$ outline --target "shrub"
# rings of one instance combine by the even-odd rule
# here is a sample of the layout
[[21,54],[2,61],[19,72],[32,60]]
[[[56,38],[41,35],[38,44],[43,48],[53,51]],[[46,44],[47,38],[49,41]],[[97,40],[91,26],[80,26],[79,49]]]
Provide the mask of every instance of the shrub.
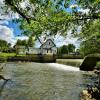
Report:
[[84,58],[80,55],[74,55],[62,54],[63,55],[58,56],[60,55],[57,55],[57,59],[82,59]]
[[100,69],[100,62],[99,60],[96,64],[96,68],[99,69]]

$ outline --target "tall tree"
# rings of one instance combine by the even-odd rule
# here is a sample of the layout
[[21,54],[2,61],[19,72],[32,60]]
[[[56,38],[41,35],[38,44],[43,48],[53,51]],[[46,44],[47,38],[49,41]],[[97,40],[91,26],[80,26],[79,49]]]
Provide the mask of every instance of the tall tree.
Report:
[[8,52],[8,51],[10,47],[8,42],[4,40],[0,40],[0,51],[4,52]]
[[100,32],[99,34],[100,30],[100,21],[99,20],[95,20],[95,21],[90,22],[86,24],[86,25],[82,31],[81,35],[80,33],[79,36],[82,41],[80,47],[81,52],[84,56],[85,55],[93,53],[100,53],[100,48],[99,50],[100,46]]
[[31,36],[30,36],[27,42],[27,46],[29,47],[33,47],[34,45],[33,37]]
[[58,55],[67,54],[68,54],[68,50],[67,45],[64,45],[58,48]]
[[18,39],[15,45],[18,46],[26,46],[27,45],[27,41],[25,40],[20,40]]
[[[82,32],[88,24],[94,21],[99,20],[100,20],[100,9],[99,11],[100,5],[100,0],[77,0],[75,3],[75,0],[28,0],[28,2],[26,2],[26,4],[24,8],[21,6],[21,2],[22,4],[23,0],[4,0],[7,7],[11,9],[13,11],[18,13],[21,17],[16,21],[19,21],[21,24],[20,28],[24,29],[24,34],[29,34],[29,33],[36,36],[37,39],[42,43],[39,37],[43,31],[48,30],[52,31],[51,32],[51,33],[56,34],[59,32],[62,33],[66,33],[67,30],[71,29],[75,36],[77,36],[77,29],[80,25],[81,27]],[[67,13],[66,9],[68,8],[70,7],[72,8],[70,13]],[[88,11],[87,13],[82,13],[84,12],[79,11],[79,9],[85,10],[89,10]],[[74,2],[73,7],[71,7],[71,2]],[[80,34],[84,34],[83,32]],[[76,4],[77,6],[74,5]],[[88,34],[87,32],[86,34]]]
[[68,53],[72,53],[75,52],[75,45],[71,44],[69,44],[67,45],[68,51]]

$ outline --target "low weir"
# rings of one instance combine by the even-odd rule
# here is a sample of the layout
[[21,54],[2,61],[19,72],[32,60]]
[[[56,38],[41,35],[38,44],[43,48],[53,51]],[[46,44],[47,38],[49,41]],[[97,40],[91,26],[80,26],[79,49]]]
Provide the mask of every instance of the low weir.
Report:
[[66,65],[54,63],[48,63],[48,65],[59,70],[72,71],[80,71],[80,69],[79,68]]

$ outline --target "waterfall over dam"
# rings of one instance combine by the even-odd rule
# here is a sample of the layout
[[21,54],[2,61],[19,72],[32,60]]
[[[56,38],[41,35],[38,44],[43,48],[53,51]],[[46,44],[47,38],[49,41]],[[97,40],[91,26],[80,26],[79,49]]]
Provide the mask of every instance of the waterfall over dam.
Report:
[[71,66],[61,64],[55,63],[49,63],[46,65],[50,65],[49,66],[57,69],[60,70],[73,71],[80,71],[79,68]]

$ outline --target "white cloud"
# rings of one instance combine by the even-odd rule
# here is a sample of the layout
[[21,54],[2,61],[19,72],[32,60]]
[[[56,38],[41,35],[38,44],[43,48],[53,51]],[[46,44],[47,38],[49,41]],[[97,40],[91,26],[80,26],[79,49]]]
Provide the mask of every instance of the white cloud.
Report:
[[21,40],[28,40],[28,37],[26,36],[19,36],[15,37],[17,41],[18,39]]
[[5,0],[0,0],[0,4],[3,4],[3,1]]
[[17,18],[19,18],[19,15],[18,14],[13,12],[13,10],[12,12],[9,7],[7,10],[8,10],[8,13],[4,13],[6,12],[4,8],[5,8],[5,5],[3,1],[5,0],[0,0],[0,19],[7,20],[11,20]]
[[26,1],[22,1],[20,4],[20,5],[24,10],[28,4],[29,6],[29,0],[24,0]]
[[[11,20],[17,18],[18,20],[19,16],[18,14],[11,11],[8,13],[7,14],[5,13],[2,11],[0,14],[0,19],[5,20]],[[3,12],[4,14],[1,13]]]
[[77,39],[77,38],[72,37],[71,32],[72,31],[69,31],[67,36],[65,37],[57,35],[59,36],[56,36],[55,40],[54,40],[57,47],[59,47],[63,45],[73,44],[77,47],[79,47],[79,43],[80,44]]
[[74,38],[70,37],[65,38],[61,36],[56,40],[55,39],[56,46],[59,47],[63,45],[73,44],[76,45],[77,39],[78,38]]
[[12,45],[17,41],[15,40],[14,39],[13,29],[9,28],[6,26],[0,25],[0,39],[6,40],[7,42],[12,43]]
[[26,36],[19,36],[15,37],[13,31],[13,29],[6,26],[0,25],[0,39],[5,40],[9,43],[13,44],[11,45],[13,46],[16,42],[18,39],[23,40],[25,40],[29,38]]
[[83,13],[84,14],[88,14],[90,10],[88,9],[84,9],[80,8],[82,9],[78,9],[78,11]]
[[72,4],[71,6],[70,4],[70,8],[77,8],[79,6],[76,4]]
[[10,23],[6,20],[1,20],[0,23],[0,25],[4,24],[7,25]]
[[10,12],[6,14],[2,9],[2,7],[4,7],[5,6],[3,1],[5,0],[0,0],[0,19],[3,19],[1,20],[0,21],[0,39],[5,40],[9,43],[13,44],[11,45],[13,46],[16,42],[18,39],[23,40],[28,39],[28,37],[26,36],[19,36],[15,37],[14,35],[14,31],[11,27],[10,29],[8,26],[5,25],[9,25],[9,20],[16,19],[14,18],[19,18],[19,15],[18,14],[11,11],[8,11]]

